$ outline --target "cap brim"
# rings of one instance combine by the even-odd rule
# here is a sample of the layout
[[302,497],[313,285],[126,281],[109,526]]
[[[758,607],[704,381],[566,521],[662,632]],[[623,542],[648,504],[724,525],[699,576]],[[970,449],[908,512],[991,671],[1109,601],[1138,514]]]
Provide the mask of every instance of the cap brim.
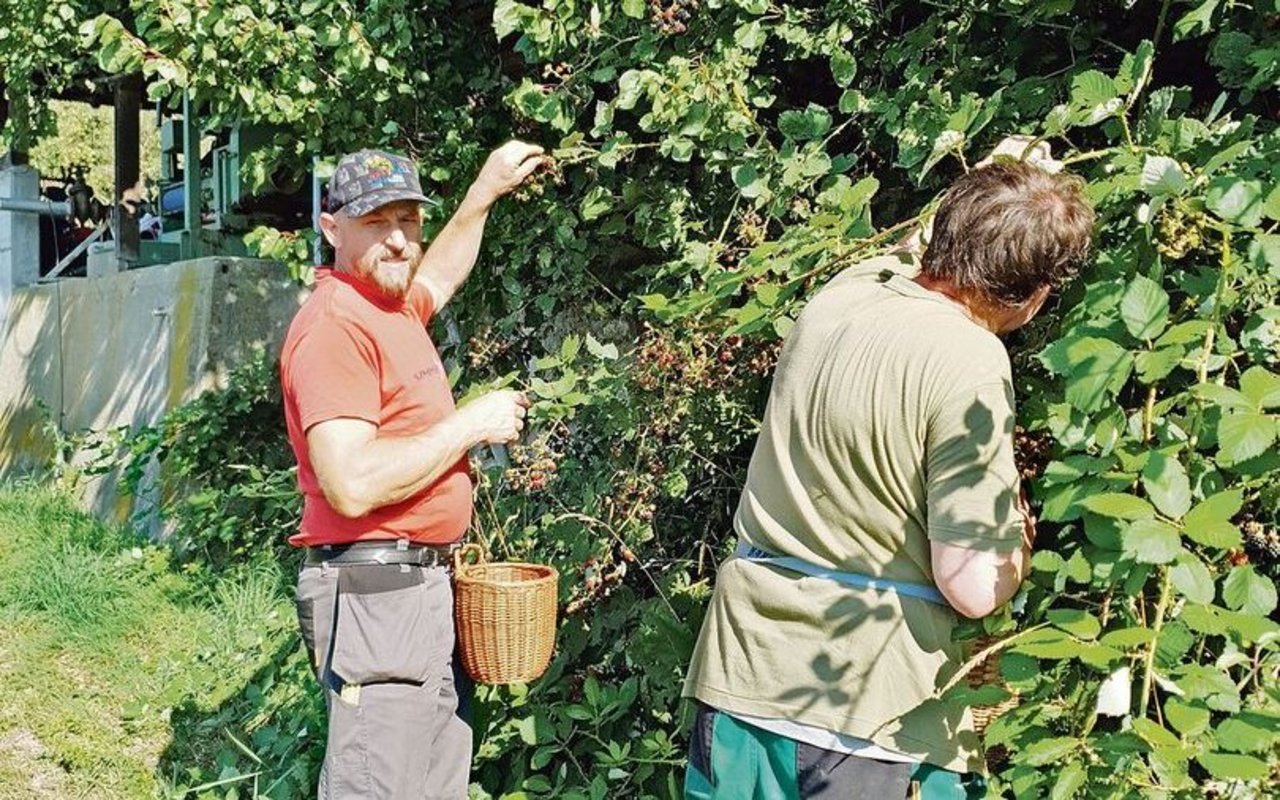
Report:
[[365,215],[383,206],[394,202],[413,201],[439,206],[439,202],[431,199],[419,192],[401,188],[381,189],[364,195],[340,207],[348,216],[357,217]]

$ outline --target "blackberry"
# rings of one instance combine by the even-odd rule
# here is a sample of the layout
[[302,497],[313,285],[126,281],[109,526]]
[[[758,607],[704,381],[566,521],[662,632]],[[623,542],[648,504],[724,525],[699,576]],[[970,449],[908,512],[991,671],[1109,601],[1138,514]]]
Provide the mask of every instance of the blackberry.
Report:
[[698,0],[649,0],[651,26],[659,33],[665,35],[676,35],[685,33],[692,19],[693,13],[698,7]]
[[1053,439],[1049,433],[1044,431],[1028,431],[1020,426],[1016,426],[1014,435],[1015,461],[1018,467],[1020,477],[1024,484],[1039,478],[1052,456]]
[[1244,549],[1251,563],[1255,564],[1260,572],[1264,572],[1274,578],[1280,573],[1280,529],[1264,526],[1261,522],[1251,519],[1241,525],[1244,541]]
[[564,177],[558,162],[549,157],[544,157],[536,170],[518,187],[512,192],[512,197],[519,202],[528,202],[543,195],[548,183],[558,186],[564,184]]

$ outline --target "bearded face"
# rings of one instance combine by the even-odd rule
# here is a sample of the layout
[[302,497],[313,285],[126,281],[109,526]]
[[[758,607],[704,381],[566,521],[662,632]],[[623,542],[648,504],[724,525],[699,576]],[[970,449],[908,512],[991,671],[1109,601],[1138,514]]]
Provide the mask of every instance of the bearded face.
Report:
[[376,244],[372,246],[361,255],[354,265],[353,272],[367,283],[373,286],[390,299],[401,300],[406,296],[420,267],[424,252],[422,245],[413,240],[397,251],[383,244]]
[[425,252],[421,240],[421,212],[418,203],[411,201],[389,203],[358,217],[351,217],[341,212],[322,215],[321,224],[335,251],[335,266],[356,276],[365,284],[391,300],[402,300],[407,294],[420,267]]

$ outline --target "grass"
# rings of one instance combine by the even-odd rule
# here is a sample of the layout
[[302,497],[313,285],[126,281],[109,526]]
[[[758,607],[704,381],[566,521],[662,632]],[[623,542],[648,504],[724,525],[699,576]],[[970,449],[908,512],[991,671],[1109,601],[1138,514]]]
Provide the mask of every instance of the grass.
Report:
[[290,578],[273,562],[258,563],[221,576],[174,563],[169,551],[79,513],[68,499],[40,486],[0,486],[0,681],[0,800],[11,798],[297,797],[310,795],[322,718],[295,635]]

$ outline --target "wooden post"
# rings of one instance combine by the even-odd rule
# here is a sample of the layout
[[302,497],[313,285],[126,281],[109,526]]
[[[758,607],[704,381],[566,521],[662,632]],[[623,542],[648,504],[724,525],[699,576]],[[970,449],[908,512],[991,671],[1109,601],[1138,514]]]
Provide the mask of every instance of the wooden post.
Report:
[[[136,265],[139,259],[139,238],[138,214],[141,198],[137,191],[140,177],[140,114],[143,82],[141,75],[136,73],[117,79],[114,83],[114,200],[112,222],[116,245],[116,256],[119,270],[124,270]],[[126,192],[130,196],[126,204]]]

